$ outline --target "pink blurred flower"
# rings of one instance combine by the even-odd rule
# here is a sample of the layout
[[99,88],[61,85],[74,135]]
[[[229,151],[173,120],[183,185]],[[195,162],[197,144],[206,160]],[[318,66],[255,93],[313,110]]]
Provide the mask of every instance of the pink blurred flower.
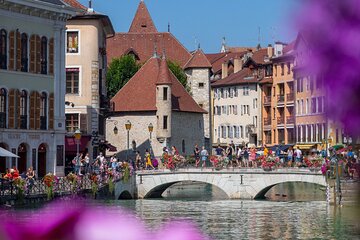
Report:
[[[81,200],[74,200],[70,202],[60,202],[51,204],[47,207],[33,214],[34,216],[29,218],[29,215],[24,213],[18,213],[18,218],[0,219],[0,238],[6,240],[20,240],[25,239],[48,240],[54,239],[61,240],[122,240],[144,240],[148,239],[157,240],[198,240],[205,239],[201,232],[192,225],[188,223],[180,222],[169,223],[161,230],[154,232],[150,232],[145,228],[143,223],[132,214],[124,210],[114,209],[108,207],[104,208],[100,206],[85,207]],[[18,219],[25,219],[20,221]]]

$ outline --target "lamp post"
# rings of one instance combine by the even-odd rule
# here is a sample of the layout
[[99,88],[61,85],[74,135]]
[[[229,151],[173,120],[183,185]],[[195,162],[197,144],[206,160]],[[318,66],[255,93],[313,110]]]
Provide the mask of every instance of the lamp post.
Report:
[[74,137],[76,141],[77,145],[77,158],[79,154],[79,147],[81,136],[81,132],[78,128],[74,133]]
[[131,128],[132,125],[130,121],[129,120],[125,123],[125,127],[127,131],[127,149],[126,156],[126,160],[128,160],[129,154],[129,132]]
[[151,122],[148,126],[149,135],[149,139],[150,151],[151,153],[151,147],[152,149],[151,144],[151,140],[152,138],[153,126]]

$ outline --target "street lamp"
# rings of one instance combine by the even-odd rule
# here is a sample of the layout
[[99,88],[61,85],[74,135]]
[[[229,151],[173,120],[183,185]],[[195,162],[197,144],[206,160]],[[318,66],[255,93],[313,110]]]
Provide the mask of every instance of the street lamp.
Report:
[[148,128],[150,135],[150,141],[152,137],[153,127],[153,126],[151,122],[148,126]]
[[74,137],[76,141],[77,145],[77,158],[79,154],[79,147],[81,136],[81,132],[78,128],[74,133]]
[[127,131],[127,147],[126,160],[128,160],[129,152],[129,147],[130,149],[129,144],[129,132],[131,128],[132,125],[130,121],[129,120],[125,123],[125,127]]

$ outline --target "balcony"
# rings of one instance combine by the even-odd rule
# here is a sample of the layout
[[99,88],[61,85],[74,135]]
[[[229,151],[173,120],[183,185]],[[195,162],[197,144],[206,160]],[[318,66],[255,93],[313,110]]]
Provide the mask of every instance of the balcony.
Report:
[[278,117],[277,120],[277,124],[280,124],[278,125],[283,124],[284,124],[284,117]]
[[286,119],[286,123],[289,124],[294,124],[295,122],[295,118],[292,116],[288,116]]
[[264,99],[264,105],[270,105],[271,103],[271,96],[265,96]]
[[264,118],[264,125],[266,126],[267,125],[271,125],[271,119],[269,116],[268,118]]
[[293,102],[294,100],[294,93],[293,92],[288,94],[287,93],[286,98],[287,102]]
[[278,95],[277,98],[277,102],[280,103],[284,103],[285,97],[284,95]]

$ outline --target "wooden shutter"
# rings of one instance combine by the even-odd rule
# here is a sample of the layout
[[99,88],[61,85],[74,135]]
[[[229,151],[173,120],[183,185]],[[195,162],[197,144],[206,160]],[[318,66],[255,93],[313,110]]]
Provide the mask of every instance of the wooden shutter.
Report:
[[9,119],[8,126],[11,129],[15,128],[15,89],[11,89],[9,92],[9,103],[8,101],[9,107],[9,114],[8,121]]
[[34,130],[35,128],[36,130],[36,125],[35,123],[36,119],[38,116],[36,114],[36,109],[40,108],[38,107],[40,106],[36,106],[36,101],[37,93],[36,91],[32,91],[30,95],[30,129]]
[[35,127],[36,129],[40,129],[41,120],[40,119],[40,112],[41,98],[41,94],[37,92],[36,93],[36,100],[35,104],[36,102],[35,113]]
[[32,73],[34,73],[36,72],[35,67],[36,69],[36,36],[34,35],[33,34],[30,38],[30,67],[29,71]]
[[54,93],[51,93],[49,96],[49,129],[54,129]]
[[20,110],[20,105],[21,95],[19,90],[16,90],[15,93],[15,100],[16,98],[15,105],[15,128],[21,129],[20,128],[21,123]]
[[49,62],[48,60],[49,66],[49,74],[52,75],[54,74],[54,38],[51,38],[49,41]]
[[83,134],[86,134],[87,132],[87,114],[80,114],[80,129]]
[[37,34],[36,37],[36,73],[40,74],[41,72],[41,40],[39,36]]
[[17,31],[16,34],[16,69],[17,71],[21,71],[21,37],[20,32]]
[[8,64],[9,70],[15,70],[14,62],[15,58],[15,32],[13,31],[12,30],[9,34],[9,66]]

